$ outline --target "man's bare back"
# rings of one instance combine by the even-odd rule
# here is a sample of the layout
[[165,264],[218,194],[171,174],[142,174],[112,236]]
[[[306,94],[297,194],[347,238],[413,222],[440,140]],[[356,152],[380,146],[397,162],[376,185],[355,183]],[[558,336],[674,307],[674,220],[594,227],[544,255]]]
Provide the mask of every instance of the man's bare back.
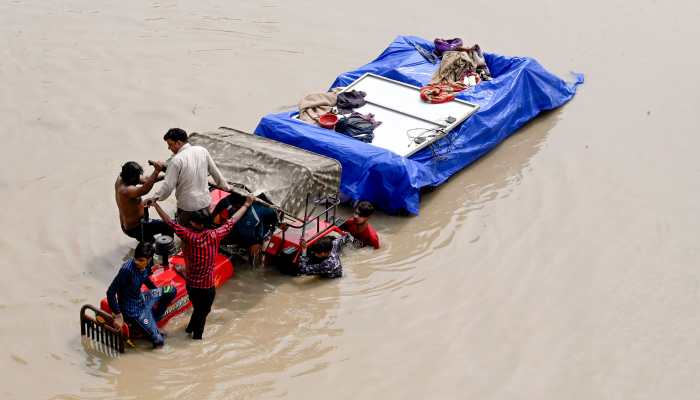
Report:
[[128,189],[130,186],[123,183],[121,177],[117,177],[115,184],[115,198],[119,210],[120,222],[123,230],[127,230],[136,227],[139,223],[144,214],[144,207],[142,203],[141,195],[133,196]]

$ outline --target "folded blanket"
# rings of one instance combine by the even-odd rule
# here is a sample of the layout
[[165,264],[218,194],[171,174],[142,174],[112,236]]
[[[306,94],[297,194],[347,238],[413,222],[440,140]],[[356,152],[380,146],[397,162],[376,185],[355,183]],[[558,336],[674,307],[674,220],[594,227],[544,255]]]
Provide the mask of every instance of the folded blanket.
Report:
[[299,119],[314,124],[318,124],[318,120],[320,116],[329,112],[334,105],[335,107],[337,100],[337,94],[328,92],[326,93],[316,93],[307,95],[300,100],[298,105],[299,109]]

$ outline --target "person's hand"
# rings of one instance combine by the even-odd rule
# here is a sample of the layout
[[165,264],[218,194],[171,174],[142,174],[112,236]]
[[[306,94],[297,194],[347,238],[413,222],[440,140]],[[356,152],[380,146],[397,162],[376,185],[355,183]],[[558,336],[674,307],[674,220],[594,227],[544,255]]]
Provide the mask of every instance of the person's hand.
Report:
[[253,196],[247,196],[244,204],[246,207],[250,207],[253,203],[255,201],[255,197]]
[[115,328],[116,328],[120,331],[121,331],[124,324],[124,322],[122,314],[120,313],[115,316],[113,321]]
[[148,160],[149,165],[153,166],[156,171],[160,172],[165,170],[165,164],[163,161],[153,160]]
[[289,227],[290,226],[286,223],[280,223],[279,225],[279,229],[283,231],[286,231]]
[[146,207],[150,207],[154,205],[156,203],[157,199],[155,198],[149,198],[144,201],[144,206]]
[[250,246],[249,251],[251,267],[252,266],[256,268],[262,265],[262,245],[258,244],[255,244]]
[[299,243],[301,248],[306,250],[307,246],[306,240],[302,239],[301,239]]

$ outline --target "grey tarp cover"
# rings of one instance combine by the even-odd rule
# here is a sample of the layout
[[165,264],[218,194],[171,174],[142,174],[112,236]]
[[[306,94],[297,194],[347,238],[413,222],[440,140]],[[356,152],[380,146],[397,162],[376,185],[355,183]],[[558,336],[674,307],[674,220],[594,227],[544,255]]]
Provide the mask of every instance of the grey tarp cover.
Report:
[[273,203],[289,213],[299,216],[303,215],[307,193],[311,194],[312,199],[338,192],[340,182],[341,168],[339,161],[289,145],[229,128],[221,128],[217,130],[203,133],[192,133],[189,140],[191,144],[205,147],[209,152],[222,173],[229,182],[242,184],[257,195],[264,193]]

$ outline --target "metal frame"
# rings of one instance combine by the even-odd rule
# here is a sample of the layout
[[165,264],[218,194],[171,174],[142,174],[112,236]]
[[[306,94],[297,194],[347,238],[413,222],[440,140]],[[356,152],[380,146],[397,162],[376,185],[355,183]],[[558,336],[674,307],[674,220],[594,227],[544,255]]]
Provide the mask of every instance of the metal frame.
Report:
[[[305,240],[306,228],[315,222],[316,226],[316,234],[307,241],[310,242],[314,240],[332,226],[337,226],[340,220],[337,216],[337,207],[340,203],[339,194],[326,195],[318,199],[314,200],[314,206],[310,212],[308,209],[311,195],[307,193],[304,216],[303,220],[280,209],[282,213],[279,223],[285,223],[290,227],[296,229],[301,229],[300,240]],[[325,222],[331,225],[322,231],[320,229],[320,224],[322,215]],[[324,203],[324,208],[315,215],[314,214],[318,204]],[[282,230],[282,243],[284,243],[286,230]],[[285,222],[285,219],[294,222]]]
[[[479,105],[459,99],[454,99],[453,101],[472,107],[472,111],[464,116],[457,118],[454,122],[446,124],[426,119],[392,107],[374,102],[365,99],[367,103],[380,108],[434,125],[441,128],[434,129],[441,134],[435,135],[432,139],[428,139],[414,148],[411,152],[401,156],[409,157],[424,148],[431,145],[438,140],[444,137],[455,127],[474,114],[479,109]],[[365,78],[370,77],[387,82],[405,87],[414,90],[418,96],[420,92],[420,88],[409,84],[371,73],[365,73],[348,86],[343,89],[340,93],[354,90]]]

